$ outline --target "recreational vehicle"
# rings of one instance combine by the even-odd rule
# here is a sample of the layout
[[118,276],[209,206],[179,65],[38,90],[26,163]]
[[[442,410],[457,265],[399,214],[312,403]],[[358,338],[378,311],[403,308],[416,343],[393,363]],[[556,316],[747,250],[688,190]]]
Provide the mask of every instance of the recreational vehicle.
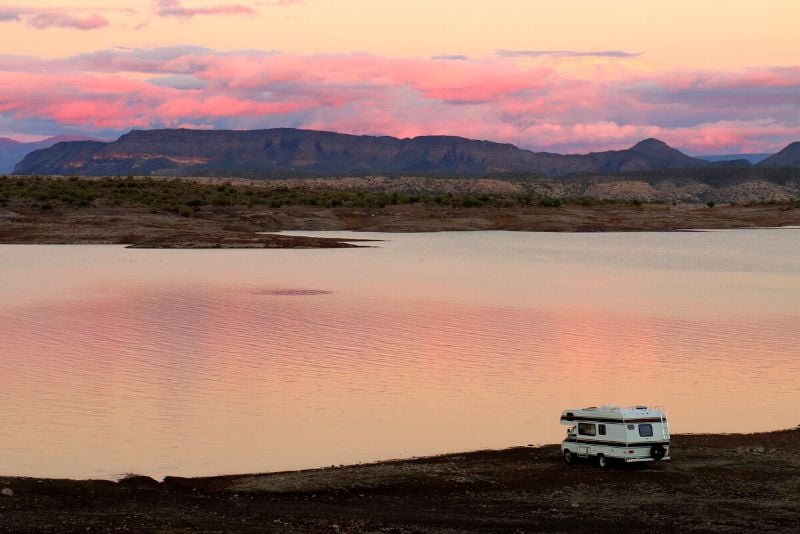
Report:
[[594,459],[600,467],[604,467],[612,460],[628,463],[670,460],[670,439],[666,413],[662,408],[641,406],[622,408],[615,406],[602,406],[564,410],[561,415],[561,425],[570,425],[566,437],[562,443],[561,449],[565,463],[571,464],[580,459]]

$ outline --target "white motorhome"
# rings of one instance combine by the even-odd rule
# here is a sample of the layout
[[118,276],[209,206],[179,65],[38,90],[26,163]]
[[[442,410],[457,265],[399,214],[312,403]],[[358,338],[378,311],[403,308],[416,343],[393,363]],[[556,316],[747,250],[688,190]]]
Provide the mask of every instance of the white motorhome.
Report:
[[561,424],[570,426],[561,447],[565,463],[570,464],[581,458],[592,458],[602,467],[606,466],[611,459],[627,463],[669,460],[670,438],[666,414],[663,408],[640,406],[623,408],[606,406],[564,410],[561,415]]

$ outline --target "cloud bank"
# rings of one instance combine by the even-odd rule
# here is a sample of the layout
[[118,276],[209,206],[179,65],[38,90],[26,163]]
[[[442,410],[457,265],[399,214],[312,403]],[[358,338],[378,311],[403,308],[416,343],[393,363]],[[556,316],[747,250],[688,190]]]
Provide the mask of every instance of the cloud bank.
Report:
[[594,57],[617,58],[631,58],[640,56],[643,54],[615,50],[597,51],[552,50],[509,50],[501,49],[496,51],[496,54],[501,57],[561,57]]
[[155,0],[157,14],[161,16],[187,18],[202,15],[254,15],[256,12],[253,8],[240,4],[215,5],[203,7],[185,7],[180,0]]
[[49,134],[77,130],[108,138],[133,128],[181,127],[246,129],[285,126],[335,130],[348,133],[406,136],[445,134],[501,141],[536,150],[579,152],[626,147],[645,137],[656,137],[696,153],[739,152],[770,152],[800,138],[800,68],[765,68],[737,71],[659,70],[636,64],[630,57],[568,55],[467,57],[401,58],[362,54],[296,54],[252,51],[222,52],[195,47],[114,49],[57,60],[0,56],[0,122],[9,132]]
[[10,7],[0,7],[0,22],[14,22],[23,21],[30,27],[38,29],[57,28],[69,28],[81,30],[92,30],[106,27],[110,25],[109,19],[95,13],[84,16],[74,15],[71,10],[50,10],[38,8]]

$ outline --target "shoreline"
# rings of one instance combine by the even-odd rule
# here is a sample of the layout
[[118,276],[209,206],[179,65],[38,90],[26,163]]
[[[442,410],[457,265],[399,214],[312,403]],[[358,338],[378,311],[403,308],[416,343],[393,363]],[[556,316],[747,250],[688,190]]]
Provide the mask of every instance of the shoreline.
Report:
[[534,182],[473,179],[442,180],[407,178],[332,179],[266,182],[185,179],[46,177],[0,176],[0,244],[121,244],[137,248],[335,248],[360,246],[337,239],[273,234],[280,231],[427,232],[493,230],[551,232],[636,232],[732,229],[800,226],[800,199],[781,189],[775,190],[763,186],[725,191],[707,184],[683,191],[674,184],[661,196],[628,182],[612,182],[612,189],[536,189]]
[[0,489],[9,488],[14,495],[0,497],[0,525],[9,530],[64,531],[125,528],[184,532],[227,531],[345,532],[388,531],[393,532],[582,531],[611,532],[647,529],[656,532],[691,530],[706,532],[788,532],[800,522],[800,501],[796,500],[800,480],[800,426],[794,429],[748,434],[674,434],[672,461],[602,469],[589,464],[563,466],[557,445],[479,451],[297,471],[193,478],[166,477],[162,483],[145,476],[130,476],[117,482],[102,480],[65,480],[0,476]]
[[497,230],[540,232],[672,232],[735,229],[800,227],[800,203],[749,206],[664,205],[660,204],[625,205],[619,204],[588,206],[570,204],[554,207],[530,206],[496,207],[462,207],[415,204],[365,208],[302,206],[231,206],[202,208],[188,216],[129,206],[108,206],[77,209],[62,207],[44,210],[12,205],[0,206],[0,244],[120,244],[135,248],[350,248],[369,245],[356,238],[314,237],[279,234],[275,232],[331,231],[372,232],[388,233]]

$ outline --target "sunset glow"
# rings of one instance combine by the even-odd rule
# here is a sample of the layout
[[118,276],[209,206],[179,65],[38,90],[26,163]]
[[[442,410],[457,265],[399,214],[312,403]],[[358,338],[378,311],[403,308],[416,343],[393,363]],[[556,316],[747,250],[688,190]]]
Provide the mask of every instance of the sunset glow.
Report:
[[325,0],[200,1],[178,0],[77,4],[72,0],[43,0],[31,5],[0,4],[3,52],[0,56],[0,136],[22,140],[68,133],[113,138],[131,129],[175,127],[248,129],[285,126],[404,137],[431,134],[445,134],[507,142],[535,150],[581,152],[628,147],[645,137],[656,137],[692,153],[773,152],[800,138],[800,68],[792,25],[800,15],[800,3],[765,1],[756,10],[751,2],[671,2],[668,7],[632,1],[604,2],[573,1],[558,3],[530,0],[453,2]]

